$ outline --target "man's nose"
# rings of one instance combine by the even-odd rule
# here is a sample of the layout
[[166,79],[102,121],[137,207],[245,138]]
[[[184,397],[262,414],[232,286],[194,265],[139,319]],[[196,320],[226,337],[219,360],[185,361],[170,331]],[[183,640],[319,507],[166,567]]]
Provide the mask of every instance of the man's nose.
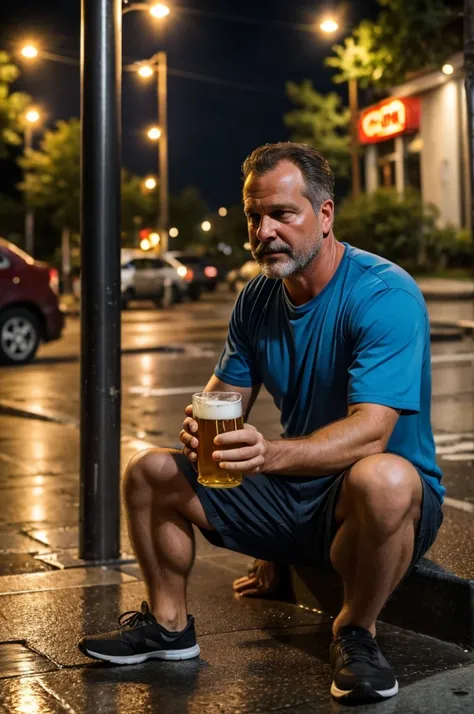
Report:
[[276,223],[270,216],[264,215],[256,232],[256,236],[260,242],[266,242],[276,238],[277,237],[276,230]]

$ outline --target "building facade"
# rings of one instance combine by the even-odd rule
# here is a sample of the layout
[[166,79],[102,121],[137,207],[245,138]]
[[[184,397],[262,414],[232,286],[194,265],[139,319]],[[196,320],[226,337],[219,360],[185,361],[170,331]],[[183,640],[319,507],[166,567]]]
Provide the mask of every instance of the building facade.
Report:
[[387,99],[361,111],[358,124],[359,140],[364,150],[365,176],[365,188],[368,193],[380,187],[394,187],[401,192],[410,185],[421,192],[423,202],[433,204],[438,208],[440,215],[439,222],[441,226],[470,227],[470,196],[468,130],[462,54],[457,54],[450,59],[443,71],[433,71],[417,77],[395,88]]

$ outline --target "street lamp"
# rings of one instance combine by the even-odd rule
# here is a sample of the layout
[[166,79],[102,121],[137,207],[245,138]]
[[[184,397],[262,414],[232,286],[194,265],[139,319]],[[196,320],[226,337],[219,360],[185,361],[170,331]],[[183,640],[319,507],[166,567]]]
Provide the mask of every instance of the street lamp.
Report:
[[177,237],[179,235],[179,231],[178,228],[175,227],[171,227],[169,231],[169,236],[173,238]]
[[37,57],[38,55],[38,50],[34,45],[30,44],[29,45],[25,45],[21,50],[21,55],[25,58],[29,59],[33,59]]
[[151,127],[147,133],[147,135],[150,139],[154,141],[158,140],[161,136],[162,134],[161,130],[157,127]]
[[140,77],[145,78],[149,78],[153,76],[154,72],[153,68],[149,65],[148,64],[144,64],[138,69],[138,73]]
[[166,4],[158,3],[151,6],[149,10],[150,15],[158,19],[162,19],[170,14],[170,9]]
[[[33,141],[34,129],[41,119],[41,115],[37,108],[30,108],[25,114],[24,147],[25,153],[33,148]],[[34,212],[32,208],[27,205],[25,215],[25,249],[28,254],[33,255],[34,249]]]
[[[139,64],[137,72],[140,77],[146,79],[152,77],[156,70],[157,82],[158,121],[159,125],[148,132],[149,139],[158,140],[158,172],[160,183],[158,230],[163,237],[162,248],[163,252],[167,251],[168,245],[169,201],[168,156],[167,102],[167,56],[165,52],[157,52],[148,62]],[[161,17],[165,17],[164,13]]]
[[331,34],[337,31],[339,28],[338,22],[331,18],[327,18],[321,22],[319,26],[322,31],[326,33]]
[[444,64],[442,68],[443,73],[447,75],[451,75],[454,71],[454,69],[452,65],[450,64]]
[[144,180],[144,185],[146,189],[151,191],[153,190],[157,187],[157,183],[156,179],[152,176],[149,177]]
[[[350,124],[351,150],[352,178],[352,193],[353,197],[357,197],[360,193],[361,187],[359,148],[357,129],[358,111],[358,91],[357,78],[351,77],[348,82],[349,96]],[[338,23],[332,18],[326,18],[320,25],[320,29],[327,34],[331,34],[337,31],[339,27]]]
[[218,210],[218,212],[219,216],[223,217],[227,216],[228,211],[227,210],[225,207],[220,207]]
[[211,229],[211,224],[210,222],[206,220],[207,221],[203,221],[201,225],[201,229],[205,232],[209,232]]

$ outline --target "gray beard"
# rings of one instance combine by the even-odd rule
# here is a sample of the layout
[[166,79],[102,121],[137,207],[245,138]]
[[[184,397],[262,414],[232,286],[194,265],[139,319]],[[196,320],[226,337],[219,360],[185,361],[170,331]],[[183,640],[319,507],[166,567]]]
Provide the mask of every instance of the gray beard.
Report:
[[323,237],[321,232],[316,242],[307,249],[298,253],[293,252],[289,254],[283,259],[269,263],[265,261],[265,256],[256,256],[253,252],[253,256],[261,268],[262,273],[268,278],[273,279],[284,279],[301,272],[307,267],[320,252],[323,242]]

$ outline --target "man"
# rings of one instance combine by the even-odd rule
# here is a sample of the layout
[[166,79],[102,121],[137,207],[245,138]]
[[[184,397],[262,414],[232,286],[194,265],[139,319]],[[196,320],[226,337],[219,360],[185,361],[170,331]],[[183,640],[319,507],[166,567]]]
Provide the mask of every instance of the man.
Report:
[[[344,584],[344,605],[334,621],[330,655],[333,668],[332,696],[356,701],[387,698],[398,692],[397,680],[375,641],[376,619],[394,588],[433,543],[442,520],[441,507],[443,494],[430,422],[431,391],[429,325],[425,304],[415,282],[403,270],[384,259],[338,242],[333,233],[333,175],[326,160],[314,149],[302,144],[284,143],[260,147],[244,162],[244,205],[252,251],[263,272],[240,293],[231,318],[226,346],[205,391],[240,391],[247,416],[263,383],[280,410],[284,437],[270,442],[252,426],[216,437],[213,458],[226,470],[244,473],[243,485],[230,489],[211,489],[198,484],[194,463],[200,438],[189,406],[181,437],[183,453],[157,448],[137,455],[128,466],[124,486],[131,538],[147,584],[150,603],[129,618],[124,629],[81,640],[80,649],[89,656],[120,663],[139,662],[149,658],[180,659],[199,655],[192,618],[187,615],[185,591],[194,556],[193,525],[197,526],[211,543],[254,556],[262,561],[325,565],[338,571]],[[249,595],[258,577],[234,586]]]

